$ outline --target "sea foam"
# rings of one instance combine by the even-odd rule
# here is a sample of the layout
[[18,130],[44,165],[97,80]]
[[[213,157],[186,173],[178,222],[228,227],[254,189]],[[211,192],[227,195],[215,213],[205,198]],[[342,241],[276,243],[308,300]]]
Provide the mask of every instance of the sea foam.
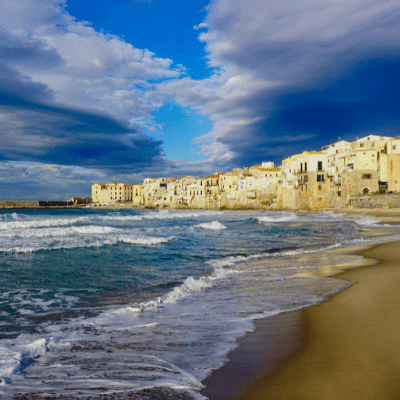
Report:
[[211,221],[213,222],[199,224],[194,226],[194,228],[201,228],[211,230],[224,230],[228,228],[225,225],[218,221]]
[[257,217],[258,221],[263,223],[267,222],[268,223],[277,223],[288,222],[296,220],[298,218],[296,214],[290,213],[281,214],[283,213],[276,214],[267,216]]

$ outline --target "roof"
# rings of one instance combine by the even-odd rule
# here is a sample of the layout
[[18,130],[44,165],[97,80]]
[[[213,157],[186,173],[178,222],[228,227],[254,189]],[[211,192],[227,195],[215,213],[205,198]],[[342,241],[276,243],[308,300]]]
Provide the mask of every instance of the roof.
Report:
[[274,168],[256,168],[260,171],[270,172],[274,172],[281,171],[281,167],[276,167]]
[[218,178],[219,176],[219,174],[214,174],[214,175],[201,178],[199,179],[205,179]]
[[237,176],[240,175],[240,172],[235,172],[231,171],[229,172],[221,173],[221,175],[233,176]]
[[351,143],[345,140],[340,140],[335,142],[334,142],[326,146],[331,147],[335,147],[335,145],[340,143],[345,144],[349,144]]
[[101,183],[96,183],[93,185],[107,186],[105,184]]
[[292,157],[288,157],[289,160],[289,158],[293,160],[294,160],[311,155],[327,155],[326,152],[320,151],[305,151],[302,153],[297,154],[290,156]]

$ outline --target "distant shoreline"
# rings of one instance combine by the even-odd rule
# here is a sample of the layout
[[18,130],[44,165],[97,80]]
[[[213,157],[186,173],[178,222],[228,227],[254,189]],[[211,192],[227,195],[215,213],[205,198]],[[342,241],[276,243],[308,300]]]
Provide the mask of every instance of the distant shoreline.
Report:
[[156,208],[140,206],[136,206],[131,203],[114,204],[107,206],[95,206],[92,204],[78,204],[66,206],[40,206],[38,201],[0,201],[0,210],[47,209],[79,209],[102,210],[120,210],[124,209],[141,210],[148,210],[152,209],[159,210],[166,210],[209,211],[261,211],[284,212],[293,212],[291,213],[302,212],[312,213],[319,212],[329,212],[342,213],[367,216],[368,217],[379,219],[380,223],[387,223],[395,225],[400,223],[400,208],[355,208],[351,207],[345,208],[324,208],[316,210],[302,210],[284,209],[272,207],[260,208],[237,208],[233,209],[217,208]]

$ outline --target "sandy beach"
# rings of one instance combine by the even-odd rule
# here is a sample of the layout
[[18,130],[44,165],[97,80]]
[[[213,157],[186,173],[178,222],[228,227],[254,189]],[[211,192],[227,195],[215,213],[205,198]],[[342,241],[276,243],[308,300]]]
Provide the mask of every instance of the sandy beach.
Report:
[[[400,242],[389,242],[376,245],[360,253],[365,259],[349,265],[328,265],[312,273],[319,276],[329,276],[354,282],[349,288],[334,296],[327,302],[298,311],[287,313],[256,322],[256,331],[242,339],[237,349],[230,354],[230,361],[203,382],[206,386],[202,393],[212,400],[225,399],[398,399],[400,391],[400,339],[400,297],[398,293],[400,282]],[[398,222],[400,218],[399,210],[363,210],[349,212],[377,218],[383,222]],[[350,249],[354,254],[360,249]]]

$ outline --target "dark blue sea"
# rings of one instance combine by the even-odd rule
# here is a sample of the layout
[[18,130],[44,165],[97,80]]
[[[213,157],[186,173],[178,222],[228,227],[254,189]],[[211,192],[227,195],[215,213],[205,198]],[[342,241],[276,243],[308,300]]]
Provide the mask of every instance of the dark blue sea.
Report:
[[323,251],[374,240],[360,232],[361,228],[373,228],[376,222],[372,219],[327,212],[314,213],[262,212],[68,209],[1,211],[0,220],[0,398],[32,398],[203,399],[199,391],[206,376],[226,362],[228,353],[235,348],[238,339],[254,329],[254,320],[319,303],[347,287],[349,282],[332,278],[298,277],[296,273],[311,271],[328,262]]

